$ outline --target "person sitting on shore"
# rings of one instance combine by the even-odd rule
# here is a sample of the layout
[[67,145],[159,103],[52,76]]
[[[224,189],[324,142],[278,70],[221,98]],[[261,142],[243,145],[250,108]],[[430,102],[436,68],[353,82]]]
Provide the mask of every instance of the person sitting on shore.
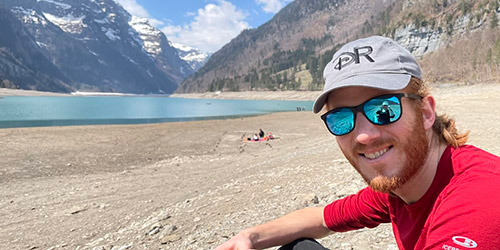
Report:
[[253,139],[255,141],[259,141],[259,136],[256,134],[254,134]]
[[268,137],[270,139],[275,139],[274,134],[273,136],[272,132],[269,132]]
[[259,129],[259,137],[262,138],[265,136],[265,132],[261,129]]
[[[342,232],[364,228],[373,228],[382,223],[391,223],[398,249],[499,249],[500,201],[500,158],[471,145],[465,145],[469,134],[457,132],[454,120],[445,115],[436,115],[436,102],[423,82],[420,67],[410,52],[388,38],[375,36],[346,43],[333,57],[324,70],[325,85],[323,91],[315,101],[313,111],[318,114],[325,106],[326,112],[320,115],[328,131],[334,135],[340,150],[369,186],[356,193],[335,201],[324,207],[311,207],[296,211],[264,224],[244,229],[215,250],[244,249],[259,249],[282,245],[281,249],[326,249],[313,239],[324,237],[333,232]],[[376,116],[367,114],[367,108],[385,98],[396,116],[383,122],[376,121]]]

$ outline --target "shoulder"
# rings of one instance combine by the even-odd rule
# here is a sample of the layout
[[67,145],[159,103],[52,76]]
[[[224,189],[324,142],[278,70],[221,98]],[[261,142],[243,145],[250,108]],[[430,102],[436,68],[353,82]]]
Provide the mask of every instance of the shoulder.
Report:
[[467,145],[451,149],[451,160],[455,174],[460,175],[465,173],[469,171],[484,172],[496,175],[500,175],[500,157],[497,156],[478,148],[470,145]]
[[500,158],[487,152],[472,146],[466,146],[451,150],[451,160],[455,174],[438,198],[428,219],[427,245],[438,248],[449,246],[459,247],[461,240],[470,240],[477,244],[482,249],[496,249],[500,247],[500,237],[494,236],[498,234],[498,225],[500,225],[500,184]]
[[473,146],[463,146],[452,150],[451,155],[451,161],[453,172],[453,177],[438,198],[437,202],[441,202],[440,206],[456,209],[468,210],[476,208],[480,208],[487,203],[494,201],[498,202],[496,208],[500,210],[500,157],[496,156],[478,148]]

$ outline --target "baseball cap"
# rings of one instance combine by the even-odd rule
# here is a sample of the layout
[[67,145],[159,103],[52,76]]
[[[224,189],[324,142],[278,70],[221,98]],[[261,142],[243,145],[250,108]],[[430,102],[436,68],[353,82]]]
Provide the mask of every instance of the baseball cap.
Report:
[[313,107],[314,113],[318,113],[322,108],[327,100],[329,93],[336,89],[351,86],[361,86],[389,90],[399,90],[405,88],[408,84],[412,76],[421,79],[421,70],[416,60],[410,52],[389,38],[378,36],[374,36],[357,40],[346,44],[335,53],[332,59],[326,66],[323,73],[325,84],[322,92],[316,100]]

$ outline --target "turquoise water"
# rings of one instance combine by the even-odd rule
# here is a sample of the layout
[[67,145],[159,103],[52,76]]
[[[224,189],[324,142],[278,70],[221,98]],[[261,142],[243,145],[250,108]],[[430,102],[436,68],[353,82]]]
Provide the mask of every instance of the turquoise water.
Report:
[[306,110],[312,110],[313,101],[279,101],[271,100],[267,101],[247,100],[192,99],[163,97],[104,97],[100,96],[84,97],[22,97],[16,96],[0,98],[0,128],[46,126],[88,125],[97,124],[135,124],[216,119],[222,119],[265,114],[275,112]]

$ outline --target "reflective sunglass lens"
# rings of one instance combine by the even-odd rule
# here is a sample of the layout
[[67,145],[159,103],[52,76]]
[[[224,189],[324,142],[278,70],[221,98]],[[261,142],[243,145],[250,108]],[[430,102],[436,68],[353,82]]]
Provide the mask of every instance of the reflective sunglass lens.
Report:
[[327,125],[328,125],[329,130],[335,135],[343,135],[348,133],[351,132],[354,126],[354,115],[352,111],[350,109],[346,108],[341,108],[327,115],[325,120]]
[[401,105],[400,100],[395,96],[390,97],[386,97],[376,98],[370,100],[366,102],[363,108],[367,118],[373,123],[378,125],[382,125],[389,124],[399,119],[401,115]]

